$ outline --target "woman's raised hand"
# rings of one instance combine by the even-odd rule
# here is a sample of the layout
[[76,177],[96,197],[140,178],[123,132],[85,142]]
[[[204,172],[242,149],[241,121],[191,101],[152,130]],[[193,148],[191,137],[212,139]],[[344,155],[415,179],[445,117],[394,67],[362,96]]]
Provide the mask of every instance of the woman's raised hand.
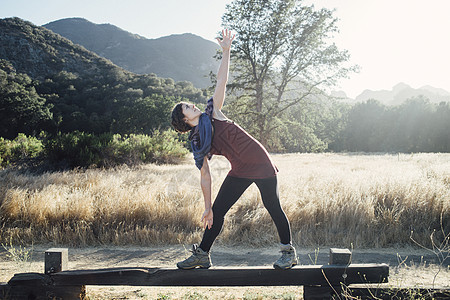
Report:
[[232,36],[231,30],[225,29],[227,30],[222,30],[222,39],[218,38],[217,39],[218,42],[222,49],[223,50],[230,50],[233,39],[234,41],[235,35],[234,33]]

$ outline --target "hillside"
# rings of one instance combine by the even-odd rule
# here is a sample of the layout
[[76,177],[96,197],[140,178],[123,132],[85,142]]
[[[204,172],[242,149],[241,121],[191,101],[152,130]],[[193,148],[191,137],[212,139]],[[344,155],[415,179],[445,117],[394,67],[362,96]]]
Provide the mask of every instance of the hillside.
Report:
[[[204,102],[206,95],[189,82],[176,82],[170,78],[161,78],[153,74],[139,75],[125,70],[92,52],[49,30],[18,18],[0,19],[0,103],[2,107],[0,114],[2,129],[0,136],[13,138],[19,133],[36,134],[43,130],[50,133],[81,131],[95,133],[107,132],[128,134],[133,133],[149,134],[157,128],[164,129],[170,126],[168,116],[175,102],[181,99],[185,99],[195,102]],[[32,125],[26,125],[29,120],[33,120]]]
[[97,76],[123,76],[130,73],[116,66],[109,61],[99,56],[44,28],[36,26],[29,22],[16,18],[0,19],[0,58],[5,59],[11,63],[18,73],[25,73],[33,79],[40,80],[58,73],[64,71],[76,74],[94,77]]
[[191,81],[196,87],[204,88],[211,84],[208,75],[211,71],[216,72],[218,64],[214,58],[218,46],[214,43],[192,34],[173,35],[156,39],[148,39],[138,35],[130,33],[110,24],[95,24],[85,19],[79,18],[68,18],[49,23],[43,26],[96,53],[110,60],[115,64],[129,71],[139,74],[145,74],[154,73],[161,77],[167,77],[172,78],[176,81]]

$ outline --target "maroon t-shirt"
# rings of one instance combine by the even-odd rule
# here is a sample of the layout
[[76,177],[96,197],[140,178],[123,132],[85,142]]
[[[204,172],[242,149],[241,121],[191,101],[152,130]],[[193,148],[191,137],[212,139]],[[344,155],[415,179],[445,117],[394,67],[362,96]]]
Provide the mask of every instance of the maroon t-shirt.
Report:
[[[231,169],[228,174],[229,176],[252,179],[261,179],[275,176],[278,170],[272,161],[265,147],[233,121],[229,120],[224,121],[211,118],[213,123],[214,133],[210,152],[210,156],[215,154],[225,156],[231,164]],[[206,113],[212,116],[212,99],[208,101]]]

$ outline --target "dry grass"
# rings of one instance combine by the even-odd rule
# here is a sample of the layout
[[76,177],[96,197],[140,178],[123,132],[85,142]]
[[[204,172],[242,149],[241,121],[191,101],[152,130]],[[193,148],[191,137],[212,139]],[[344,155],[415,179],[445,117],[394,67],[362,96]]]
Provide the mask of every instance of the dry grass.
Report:
[[[10,238],[20,244],[41,243],[49,242],[74,246],[106,244],[125,245],[148,245],[186,243],[198,242],[201,238],[200,217],[203,210],[203,202],[199,185],[199,173],[190,159],[186,164],[175,166],[147,165],[132,169],[125,167],[109,170],[70,171],[36,175],[10,170],[0,170],[0,242],[8,242]],[[424,245],[429,245],[429,237],[432,230],[450,232],[450,154],[379,155],[337,154],[288,154],[273,156],[274,160],[280,170],[279,179],[281,201],[291,223],[294,241],[297,245],[330,245],[350,247],[382,247],[410,243],[410,231],[414,230],[414,239]],[[277,242],[276,230],[261,202],[257,188],[253,184],[227,215],[224,229],[219,238],[220,243],[243,243],[253,245],[260,245]],[[214,183],[213,189],[215,194],[228,170],[228,162],[216,156],[211,163]]]

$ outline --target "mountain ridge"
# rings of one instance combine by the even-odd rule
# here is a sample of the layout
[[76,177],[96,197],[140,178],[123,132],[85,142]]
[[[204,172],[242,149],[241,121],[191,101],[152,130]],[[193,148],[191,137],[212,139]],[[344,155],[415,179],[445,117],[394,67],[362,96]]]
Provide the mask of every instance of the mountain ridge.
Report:
[[384,104],[389,105],[398,105],[402,104],[405,100],[416,97],[423,96],[428,99],[433,103],[437,103],[445,101],[450,101],[450,93],[442,89],[435,88],[428,85],[427,88],[413,88],[409,85],[405,83],[401,82],[393,86],[392,90],[380,90],[376,91],[366,90],[354,99],[359,102],[366,101],[370,99],[374,99],[378,100]]
[[0,58],[10,61],[18,73],[25,73],[34,79],[42,80],[49,76],[57,73],[63,71],[79,74],[85,74],[93,77],[120,73],[125,75],[131,73],[115,65],[108,60],[86,49],[59,35],[55,35],[52,31],[19,18],[6,18],[0,20]]
[[386,105],[393,106],[402,104],[405,101],[411,98],[422,96],[430,100],[431,103],[437,103],[450,101],[450,92],[443,89],[434,87],[430,85],[425,85],[419,88],[413,88],[409,85],[403,82],[400,82],[392,87],[391,90],[384,89],[378,90],[365,89],[364,91],[353,99],[348,97],[343,91],[333,91],[330,95],[344,100],[349,103],[362,102],[373,99],[377,100]]
[[219,48],[216,44],[201,37],[190,33],[176,34],[153,39],[149,39],[136,34],[131,33],[111,24],[96,24],[84,18],[65,18],[48,23],[42,26],[64,37],[109,60],[115,64],[131,72],[138,74],[148,74],[153,73],[160,77],[168,77],[178,81],[191,81],[196,87],[205,88],[210,85],[209,73],[217,71],[218,63],[213,57]]
[[[35,79],[47,73],[52,68],[63,70],[62,64],[71,67],[65,71],[77,73],[77,69],[89,70],[93,68],[90,62],[97,61],[112,70],[117,64],[123,73],[129,72],[139,74],[155,74],[159,77],[171,78],[177,81],[191,81],[195,86],[207,87],[211,82],[206,75],[217,70],[218,62],[212,58],[218,48],[216,44],[191,33],[175,34],[154,39],[148,39],[142,36],[131,33],[111,24],[95,24],[83,18],[69,18],[51,22],[41,27],[53,33],[54,24],[58,24],[58,31],[67,31],[64,35],[75,35],[74,39],[80,39],[87,36],[84,40],[84,45],[76,43],[67,37],[59,34],[76,48],[75,52],[83,51],[75,54],[82,58],[81,62],[77,62],[71,56],[68,62],[56,57],[56,52],[66,50],[56,50],[62,43],[55,41],[56,48],[50,49],[48,53],[29,45],[33,41],[28,41],[22,37],[23,33],[14,33],[17,39],[13,41],[17,46],[14,53],[6,53],[0,48],[0,57],[14,60],[17,71],[26,73]],[[400,82],[390,89],[374,90],[367,89],[353,99],[347,97],[343,91],[334,91],[330,94],[349,103],[362,102],[371,99],[377,100],[386,105],[399,105],[408,99],[422,95],[434,103],[450,101],[450,92],[430,85],[425,85],[419,88],[413,88],[408,84]],[[0,36],[0,42],[6,45],[12,41],[2,32]],[[85,27],[81,30],[73,30],[74,24],[79,24],[74,27]],[[35,60],[33,67],[30,71],[29,61]],[[22,57],[26,52],[28,56],[23,60],[14,58]],[[205,43],[209,48],[205,51],[201,51]],[[178,51],[182,46],[191,50]],[[134,46],[129,47],[129,41],[134,41]],[[139,54],[141,59],[133,61]],[[45,33],[38,38],[45,39]],[[31,22],[24,21],[28,24],[34,26]],[[112,61],[111,55],[116,56]],[[145,63],[141,63],[144,57]],[[159,74],[157,70],[163,70]]]

